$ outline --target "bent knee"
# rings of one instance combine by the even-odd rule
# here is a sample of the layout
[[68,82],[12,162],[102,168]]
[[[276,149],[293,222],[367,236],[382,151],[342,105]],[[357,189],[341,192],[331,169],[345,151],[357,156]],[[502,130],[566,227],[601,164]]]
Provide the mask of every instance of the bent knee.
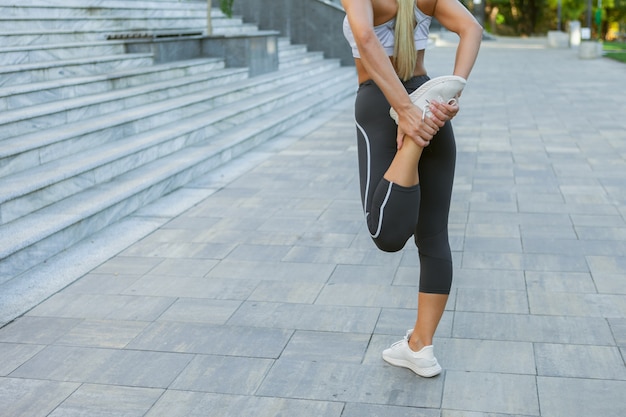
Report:
[[403,239],[397,239],[381,237],[375,237],[377,238],[372,237],[372,239],[376,245],[379,249],[385,252],[397,252],[403,249],[408,239],[409,238]]

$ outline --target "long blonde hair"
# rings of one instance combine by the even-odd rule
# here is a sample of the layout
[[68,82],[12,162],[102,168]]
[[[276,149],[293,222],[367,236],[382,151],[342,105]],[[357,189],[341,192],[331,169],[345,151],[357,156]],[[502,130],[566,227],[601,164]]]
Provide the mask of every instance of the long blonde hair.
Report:
[[417,23],[414,12],[415,0],[397,0],[398,4],[398,10],[395,25],[395,40],[393,60],[398,76],[405,81],[412,78],[417,59],[417,52],[415,48],[414,35],[414,30]]

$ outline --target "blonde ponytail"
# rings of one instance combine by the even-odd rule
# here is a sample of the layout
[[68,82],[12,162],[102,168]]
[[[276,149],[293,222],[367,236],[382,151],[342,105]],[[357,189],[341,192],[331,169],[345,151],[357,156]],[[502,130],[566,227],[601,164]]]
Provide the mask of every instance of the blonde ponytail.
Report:
[[415,0],[397,0],[398,4],[398,10],[395,25],[395,40],[393,60],[398,76],[404,81],[410,79],[413,75],[417,59],[417,52],[415,48],[414,37],[414,30],[417,22],[416,21],[414,9],[415,5]]

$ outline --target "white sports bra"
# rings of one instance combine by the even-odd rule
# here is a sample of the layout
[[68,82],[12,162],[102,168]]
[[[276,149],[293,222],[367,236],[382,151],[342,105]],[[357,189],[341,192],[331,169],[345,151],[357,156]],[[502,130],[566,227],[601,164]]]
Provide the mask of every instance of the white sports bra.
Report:
[[[430,25],[432,17],[425,14],[416,6],[415,13],[417,24],[414,31],[414,40],[416,50],[420,50],[425,49],[427,45]],[[394,30],[395,22],[394,18],[382,24],[374,27],[374,31],[386,52],[389,57],[393,55],[395,40]],[[360,56],[353,33],[350,27],[346,16],[343,22],[343,31],[344,35],[352,49],[353,58],[360,58]]]

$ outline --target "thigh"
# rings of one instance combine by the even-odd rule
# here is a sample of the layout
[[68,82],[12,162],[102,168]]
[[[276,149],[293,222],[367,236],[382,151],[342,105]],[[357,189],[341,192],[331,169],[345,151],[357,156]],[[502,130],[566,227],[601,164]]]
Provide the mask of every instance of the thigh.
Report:
[[365,209],[371,206],[372,195],[376,186],[380,182],[396,154],[396,142],[397,126],[389,114],[390,105],[379,88],[372,81],[364,82],[359,88],[355,105],[355,118],[357,126],[357,138],[360,181],[362,201]]

